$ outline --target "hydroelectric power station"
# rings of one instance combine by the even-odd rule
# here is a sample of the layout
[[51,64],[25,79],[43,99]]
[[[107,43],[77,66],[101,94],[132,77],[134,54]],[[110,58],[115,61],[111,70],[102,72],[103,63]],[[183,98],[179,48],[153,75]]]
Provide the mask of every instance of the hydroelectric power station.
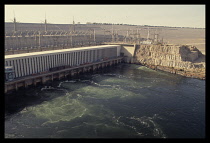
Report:
[[44,83],[49,80],[53,81],[55,78],[59,79],[68,75],[72,76],[79,73],[89,71],[94,71],[94,70],[120,63],[123,57],[120,56],[121,45],[103,45],[99,46],[86,47],[69,49],[40,52],[27,53],[11,55],[5,55],[5,67],[6,65],[5,72],[5,93],[12,90],[18,90],[19,87],[28,87],[28,85],[35,85],[39,82]]

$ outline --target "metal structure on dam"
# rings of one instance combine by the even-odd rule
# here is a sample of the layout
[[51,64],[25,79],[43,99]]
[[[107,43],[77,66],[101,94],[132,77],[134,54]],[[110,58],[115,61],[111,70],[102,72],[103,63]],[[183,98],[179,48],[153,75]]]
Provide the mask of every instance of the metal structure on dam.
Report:
[[107,27],[107,25],[99,25],[99,26],[92,24],[75,24],[74,19],[72,24],[47,24],[46,18],[44,25],[36,23],[17,23],[15,16],[13,22],[14,23],[5,23],[5,55],[16,54],[34,52],[50,50],[64,49],[91,46],[100,45],[106,42],[119,43],[142,44],[159,43],[158,36],[160,34],[154,33],[154,39],[150,38],[148,28],[148,33],[147,38],[142,37],[140,30],[144,31],[146,28],[128,29],[119,29],[113,28],[113,23],[112,26]]
[[47,81],[52,81],[57,78],[58,79],[68,76],[73,76],[73,75],[89,71],[94,71],[101,68],[117,64],[122,62],[123,57],[120,56],[121,45],[103,45],[99,46],[88,47],[69,49],[57,50],[41,52],[26,53],[22,54],[8,55],[5,56],[5,66],[13,68],[8,69],[8,74],[12,74],[12,78],[6,79],[10,76],[5,76],[6,80],[5,85],[5,93],[13,90],[17,90],[21,87],[28,87],[28,85],[35,85],[40,82],[44,84]]

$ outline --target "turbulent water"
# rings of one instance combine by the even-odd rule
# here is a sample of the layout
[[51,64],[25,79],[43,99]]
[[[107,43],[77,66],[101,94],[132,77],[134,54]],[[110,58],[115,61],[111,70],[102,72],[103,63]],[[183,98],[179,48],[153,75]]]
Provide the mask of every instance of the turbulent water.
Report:
[[60,81],[56,81],[46,86],[41,86],[20,91],[6,96],[5,101],[5,138],[205,138],[205,81],[196,79],[188,78],[164,72],[151,70],[143,66],[126,64],[122,64],[115,67],[111,67],[102,72],[82,75],[74,79],[67,79]]

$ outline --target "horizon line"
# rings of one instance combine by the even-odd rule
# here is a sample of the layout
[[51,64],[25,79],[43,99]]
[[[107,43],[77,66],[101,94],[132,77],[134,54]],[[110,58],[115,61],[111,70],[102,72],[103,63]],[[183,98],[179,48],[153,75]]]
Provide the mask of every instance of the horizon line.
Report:
[[[205,27],[195,27],[179,26],[171,26],[163,25],[159,26],[155,25],[148,25],[144,24],[140,25],[134,24],[118,23],[108,23],[102,22],[104,23],[98,22],[87,22],[83,24],[81,23],[77,24],[79,23],[75,23],[75,25],[86,25],[88,23],[91,25],[113,25],[111,24],[116,25],[121,25],[134,26],[138,26],[153,27],[166,27],[170,28],[168,27],[175,28],[194,28],[201,29],[205,29]],[[18,22],[16,23],[25,24],[23,23],[28,24],[45,24],[43,23],[39,23],[23,22]],[[46,23],[49,24],[54,24],[73,25],[73,24],[57,23]],[[14,23],[12,22],[3,22],[6,23]]]

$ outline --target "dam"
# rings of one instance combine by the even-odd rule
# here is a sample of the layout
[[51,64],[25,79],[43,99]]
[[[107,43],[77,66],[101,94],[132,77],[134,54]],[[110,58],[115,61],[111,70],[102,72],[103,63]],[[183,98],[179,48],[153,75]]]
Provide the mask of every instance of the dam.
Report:
[[[16,138],[37,139],[78,139],[128,138],[147,139],[191,139],[202,140],[206,138],[206,118],[205,45],[205,25],[199,25],[205,19],[200,19],[196,12],[201,12],[205,15],[205,6],[198,8],[187,5],[174,7],[166,6],[165,14],[160,14],[165,8],[151,7],[144,8],[137,5],[109,6],[92,5],[88,6],[66,5],[41,6],[26,5],[22,7],[17,5],[5,5],[4,44],[5,64],[4,99],[4,139]],[[168,15],[170,19],[176,18],[176,21],[170,20],[172,25],[162,18]],[[187,22],[192,22],[188,25],[204,27],[176,27],[184,25],[188,26]],[[182,11],[181,16],[186,18],[178,19]],[[148,18],[152,23],[147,23]],[[185,12],[192,15],[184,15]],[[150,11],[141,12],[145,9]],[[14,18],[12,18],[12,10]]]
[[36,85],[37,82],[42,82],[43,84],[47,81],[56,78],[61,79],[59,78],[65,77],[69,75],[73,76],[73,75],[88,71],[93,71],[97,69],[116,64],[120,63],[122,61],[122,57],[120,57],[120,52],[121,46],[117,45],[100,45],[102,46],[85,47],[73,49],[69,49],[57,50],[41,52],[26,53],[22,54],[8,55],[5,56],[5,63],[6,67],[13,67],[10,73],[4,73],[7,75],[4,77],[8,77],[7,74],[12,74],[13,79],[6,79],[5,86],[5,92],[15,89],[17,90],[20,87],[26,87],[31,84]]
[[7,79],[10,75],[12,78],[12,80],[6,79],[5,86],[5,93],[11,90],[18,90],[19,87],[28,87],[28,85],[35,85],[40,82],[44,84],[48,81],[53,81],[53,79],[59,79],[68,76],[73,76],[77,74],[95,70],[109,66],[115,65],[122,62],[129,63],[140,64],[148,67],[155,70],[160,70],[168,72],[175,74],[179,74],[183,76],[202,79],[205,79],[205,61],[201,62],[195,62],[204,57],[204,56],[196,47],[188,45],[169,45],[147,44],[143,44],[139,45],[135,44],[117,43],[109,43],[109,45],[102,45],[87,47],[64,49],[47,51],[27,53],[18,54],[5,56],[5,65],[8,67],[14,67],[9,74],[7,71],[5,76]]

